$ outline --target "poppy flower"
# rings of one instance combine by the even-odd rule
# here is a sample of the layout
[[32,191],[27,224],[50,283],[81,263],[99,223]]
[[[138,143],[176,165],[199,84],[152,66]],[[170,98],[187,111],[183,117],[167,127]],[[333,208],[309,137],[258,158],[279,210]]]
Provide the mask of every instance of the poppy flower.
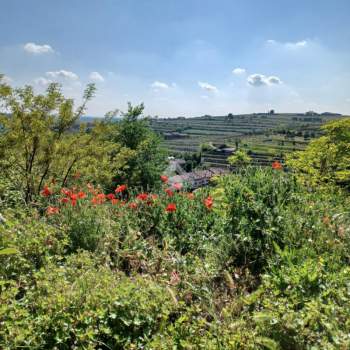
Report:
[[165,193],[170,197],[172,197],[174,194],[174,192],[169,188],[165,190]]
[[76,206],[77,202],[77,200],[75,199],[71,199],[71,204],[74,208]]
[[70,194],[70,199],[73,201],[77,201],[78,197],[78,195],[73,193]]
[[128,208],[135,209],[137,208],[137,203],[133,202],[131,202],[131,204],[130,202],[128,206],[130,207]]
[[69,202],[69,198],[65,197],[63,198],[61,198],[60,201],[62,203],[68,203]]
[[166,212],[175,212],[176,210],[176,204],[174,203],[169,203],[166,208]]
[[82,199],[86,197],[86,194],[84,192],[80,191],[80,193],[79,191],[77,195],[79,199]]
[[115,193],[121,193],[125,191],[126,191],[127,187],[126,185],[120,185],[115,189]]
[[165,175],[161,175],[160,178],[163,183],[167,183],[168,181],[168,177]]
[[111,204],[114,205],[118,204],[119,202],[119,200],[114,198],[112,199],[111,200]]
[[138,194],[136,198],[143,201],[147,200],[148,196],[149,195],[145,193],[142,193]]
[[204,205],[205,205],[207,209],[211,209],[213,205],[213,198],[209,196],[205,199],[204,200]]
[[71,191],[65,188],[62,188],[61,191],[62,195],[63,193],[64,195],[69,197],[71,195]]
[[152,194],[151,196],[152,200],[156,200],[158,197],[158,195],[156,194]]
[[174,183],[173,186],[176,190],[180,191],[181,190],[183,186],[182,183]]
[[278,161],[274,161],[272,164],[272,168],[276,170],[282,170],[282,168],[283,168],[281,163]]
[[112,201],[114,198],[115,200],[115,195],[112,193],[110,193],[106,195],[106,199],[107,198]]
[[59,213],[59,208],[57,207],[49,206],[46,211],[46,214],[49,215],[53,215]]
[[44,188],[41,192],[41,195],[45,197],[47,197],[51,195],[52,193],[52,191],[47,187],[49,186],[44,186]]

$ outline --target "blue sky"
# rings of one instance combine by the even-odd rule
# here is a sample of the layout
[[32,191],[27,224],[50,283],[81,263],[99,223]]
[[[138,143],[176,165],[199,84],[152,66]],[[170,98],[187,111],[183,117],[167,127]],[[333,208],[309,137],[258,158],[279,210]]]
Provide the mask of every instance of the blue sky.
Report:
[[124,110],[128,101],[134,103],[145,102],[147,114],[165,116],[196,116],[207,114],[247,113],[265,111],[272,108],[282,112],[291,112],[311,110],[350,113],[350,0],[210,0],[62,0],[58,1],[38,0],[0,0],[0,71],[14,87],[30,83],[40,93],[51,80],[61,82],[66,95],[79,100],[84,86],[90,81],[96,82],[98,93],[89,106],[88,114],[102,116],[108,111],[116,108]]

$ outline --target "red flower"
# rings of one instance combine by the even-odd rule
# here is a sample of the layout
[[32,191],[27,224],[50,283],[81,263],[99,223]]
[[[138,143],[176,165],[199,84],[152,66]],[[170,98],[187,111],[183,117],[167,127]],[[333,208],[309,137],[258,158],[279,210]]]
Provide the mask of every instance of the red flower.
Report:
[[70,196],[71,201],[77,201],[78,197],[78,195],[73,193],[71,193]]
[[71,204],[74,208],[76,206],[77,202],[77,200],[75,199],[71,199]]
[[175,203],[171,203],[167,205],[166,210],[168,212],[175,212],[176,210],[176,205]]
[[126,191],[127,187],[126,185],[120,185],[115,189],[115,193],[121,193],[125,191]]
[[142,194],[138,194],[136,198],[143,201],[147,200],[148,196],[148,194],[144,193],[140,193]]
[[158,197],[158,195],[156,194],[152,194],[151,196],[152,200],[156,200]]
[[70,196],[71,195],[71,191],[65,188],[63,188],[60,190],[62,191],[60,192],[66,196]]
[[163,183],[167,183],[168,181],[168,177],[165,175],[161,175],[160,178]]
[[80,191],[80,193],[79,191],[77,195],[79,199],[82,199],[86,197],[86,194],[84,192]]
[[47,197],[51,195],[52,193],[52,191],[47,187],[49,186],[44,186],[44,188],[41,192],[41,195],[45,197]]
[[181,190],[183,186],[182,183],[174,183],[173,186],[176,190],[180,191]]
[[170,197],[172,197],[174,194],[172,190],[168,188],[168,189],[165,190],[166,194]]
[[128,206],[130,207],[128,208],[135,209],[137,208],[137,203],[133,202],[131,202],[131,204],[130,202]]
[[60,208],[56,207],[49,206],[46,211],[46,214],[49,215],[53,215],[59,213],[59,209]]
[[112,201],[114,198],[115,200],[115,195],[112,193],[110,193],[106,195],[106,199],[107,198]]
[[65,197],[63,198],[61,198],[60,201],[62,203],[68,203],[69,202],[69,198]]
[[111,200],[111,204],[114,205],[118,204],[119,200],[114,198],[112,199]]
[[211,209],[213,205],[213,198],[209,196],[204,200],[204,205],[205,205],[207,209]]
[[276,170],[282,170],[283,168],[282,164],[278,161],[274,161],[272,164],[272,168]]

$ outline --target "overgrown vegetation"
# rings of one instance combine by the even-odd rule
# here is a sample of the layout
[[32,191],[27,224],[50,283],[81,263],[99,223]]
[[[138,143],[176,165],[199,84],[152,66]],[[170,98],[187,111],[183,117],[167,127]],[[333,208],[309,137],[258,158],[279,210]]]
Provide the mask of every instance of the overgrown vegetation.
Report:
[[[169,188],[167,176],[160,176],[162,159],[157,150],[158,141],[140,116],[144,106],[130,107],[121,124],[104,120],[91,131],[82,129],[78,134],[67,129],[57,147],[49,151],[46,145],[57,136],[54,127],[62,114],[25,106],[47,99],[48,95],[32,97],[25,103],[20,96],[18,116],[14,111],[2,118],[1,144],[0,175],[0,349],[346,349],[350,347],[350,199],[344,181],[332,181],[319,175],[319,168],[311,162],[308,166],[314,170],[305,172],[306,161],[315,151],[313,144],[294,158],[299,162],[286,173],[278,161],[265,168],[251,167],[245,160],[237,173],[215,179],[212,186],[188,193],[178,183]],[[336,164],[327,168],[337,173],[346,170],[346,164],[338,160],[347,158],[350,141],[348,122],[335,122],[325,128],[327,145],[323,150],[323,154],[339,150]],[[94,171],[87,170],[83,161],[77,161],[65,181],[65,166],[78,150],[73,146],[93,135],[102,152],[87,152],[86,157]],[[102,154],[105,159],[107,176],[100,176],[97,166]],[[18,94],[6,86],[0,84],[3,101],[8,101],[8,93]],[[37,144],[31,172],[24,166],[33,149]],[[21,120],[29,120],[24,139],[19,137]],[[49,170],[38,190],[45,161],[50,160]],[[69,152],[57,152],[69,141]],[[28,182],[31,193],[28,201]]]

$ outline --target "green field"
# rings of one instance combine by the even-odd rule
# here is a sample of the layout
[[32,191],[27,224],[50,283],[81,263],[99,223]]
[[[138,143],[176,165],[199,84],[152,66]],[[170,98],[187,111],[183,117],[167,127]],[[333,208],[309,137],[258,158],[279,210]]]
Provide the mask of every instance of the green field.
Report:
[[[341,118],[341,115],[333,114],[312,115],[302,114],[263,114],[232,115],[228,116],[211,116],[184,118],[151,119],[151,127],[164,138],[163,144],[169,151],[171,155],[181,156],[181,154],[198,152],[203,144],[211,143],[215,146],[224,145],[242,148],[252,154],[254,160],[257,159],[257,163],[261,164],[275,158],[283,159],[286,154],[294,151],[303,150],[312,138],[319,137],[321,133],[320,126],[331,120]],[[210,154],[203,154],[205,165],[220,166],[227,164],[226,157]],[[259,158],[263,158],[264,162],[259,162]]]

